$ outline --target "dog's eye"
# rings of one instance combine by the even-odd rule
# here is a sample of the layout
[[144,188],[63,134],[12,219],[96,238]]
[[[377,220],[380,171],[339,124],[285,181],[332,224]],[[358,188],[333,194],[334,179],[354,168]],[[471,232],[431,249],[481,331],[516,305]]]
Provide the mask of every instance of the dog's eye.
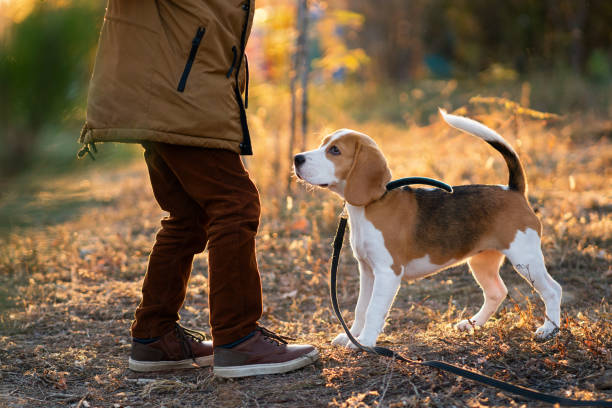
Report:
[[340,155],[340,151],[337,146],[333,145],[335,146],[331,146],[328,150],[329,153],[333,155]]

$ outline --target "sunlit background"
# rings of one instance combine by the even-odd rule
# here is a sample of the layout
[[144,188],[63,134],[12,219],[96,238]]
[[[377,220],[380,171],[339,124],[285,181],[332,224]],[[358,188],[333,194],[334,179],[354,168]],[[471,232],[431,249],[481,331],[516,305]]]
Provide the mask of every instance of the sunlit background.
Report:
[[[564,115],[578,112],[610,117],[611,39],[612,3],[604,0],[543,2],[523,1],[501,2],[493,8],[485,1],[414,0],[409,2],[396,0],[381,3],[364,0],[309,1],[306,9],[300,11],[297,6],[307,2],[284,0],[259,0],[248,51],[254,72],[250,116],[255,128],[255,146],[262,146],[261,139],[280,138],[285,150],[284,158],[290,157],[289,147],[298,149],[316,142],[314,134],[343,125],[342,120],[379,121],[405,127],[430,123],[438,105],[453,108],[465,105],[471,96],[480,95],[510,98],[526,107]],[[43,165],[46,169],[63,170],[73,168],[76,134],[83,120],[88,80],[90,76],[105,5],[105,1],[53,0],[0,0],[0,142],[0,179],[5,180]],[[102,160],[130,157],[129,149],[110,147],[112,153],[101,155]]]

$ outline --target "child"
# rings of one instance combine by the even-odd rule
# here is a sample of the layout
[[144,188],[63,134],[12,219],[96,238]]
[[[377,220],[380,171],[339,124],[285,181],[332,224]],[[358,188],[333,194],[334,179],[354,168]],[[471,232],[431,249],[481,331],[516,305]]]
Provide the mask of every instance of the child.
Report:
[[[311,345],[287,345],[287,339],[257,325],[262,312],[260,279],[255,254],[255,240],[260,214],[259,195],[238,155],[252,153],[243,97],[248,94],[248,67],[244,51],[253,20],[254,0],[233,0],[133,1],[109,0],[89,90],[86,122],[80,140],[86,152],[94,142],[134,142],[143,144],[153,192],[161,208],[170,214],[162,220],[150,258],[142,289],[142,300],[136,311],[131,330],[133,340],[129,366],[134,371],[152,371],[214,364],[214,373],[222,378],[285,372],[302,367],[316,360],[319,352]],[[209,246],[209,301],[212,342],[206,342],[200,333],[180,326],[178,313],[184,301],[194,255]]]

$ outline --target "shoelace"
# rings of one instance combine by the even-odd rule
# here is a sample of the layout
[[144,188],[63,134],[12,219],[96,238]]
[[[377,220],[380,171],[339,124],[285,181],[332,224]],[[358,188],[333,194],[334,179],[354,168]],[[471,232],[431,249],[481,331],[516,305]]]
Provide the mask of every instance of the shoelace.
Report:
[[261,332],[261,333],[264,337],[264,339],[274,343],[279,347],[281,343],[286,345],[288,341],[293,341],[296,339],[290,337],[277,334],[263,327],[257,327],[256,330]]
[[197,331],[185,328],[181,326],[177,323],[175,327],[176,331],[184,356],[189,356],[196,364],[196,359],[190,344],[190,340],[192,340],[200,343],[205,341],[205,336],[201,333]]

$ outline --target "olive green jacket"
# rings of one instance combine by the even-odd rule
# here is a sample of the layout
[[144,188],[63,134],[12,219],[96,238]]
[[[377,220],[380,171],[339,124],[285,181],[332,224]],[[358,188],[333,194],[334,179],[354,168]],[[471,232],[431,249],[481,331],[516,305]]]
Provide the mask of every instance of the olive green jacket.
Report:
[[132,142],[153,141],[184,145],[226,149],[242,154],[252,154],[243,96],[246,87],[248,96],[248,67],[244,51],[251,29],[255,7],[254,0],[109,0],[100,37],[93,73],[89,88],[86,121],[79,141],[86,145],[98,142]]

